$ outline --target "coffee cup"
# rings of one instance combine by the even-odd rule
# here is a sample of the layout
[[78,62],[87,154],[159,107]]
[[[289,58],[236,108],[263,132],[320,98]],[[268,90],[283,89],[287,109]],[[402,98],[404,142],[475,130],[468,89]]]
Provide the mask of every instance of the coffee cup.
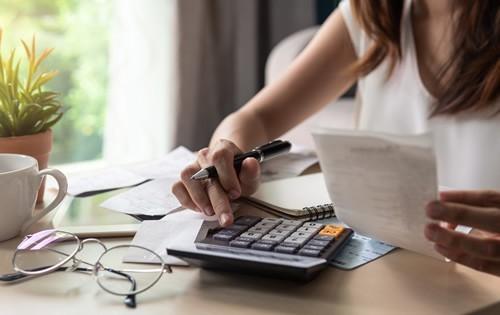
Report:
[[[67,191],[67,181],[65,175],[57,169],[49,169],[39,170],[37,160],[29,156],[14,154],[0,154],[0,241],[6,240],[25,232],[28,228],[58,206],[65,196]],[[48,206],[40,210],[34,210],[38,191],[43,179],[47,175],[53,176],[58,183],[59,189],[56,197]]]

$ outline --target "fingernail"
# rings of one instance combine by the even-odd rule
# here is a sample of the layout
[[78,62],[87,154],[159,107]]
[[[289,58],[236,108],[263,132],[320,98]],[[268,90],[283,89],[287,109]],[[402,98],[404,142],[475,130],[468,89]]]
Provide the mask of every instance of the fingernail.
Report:
[[203,210],[205,214],[205,215],[210,216],[213,214],[213,211],[211,207],[208,206],[203,209]]
[[238,198],[239,198],[240,194],[237,190],[231,190],[229,193],[229,195],[230,199],[234,200]]
[[439,217],[443,214],[444,210],[442,206],[439,202],[433,202],[429,204],[427,208],[427,212],[430,217]]
[[221,213],[220,220],[220,224],[223,226],[225,226],[229,224],[230,222],[230,218],[228,214],[227,213],[223,213],[222,215]]

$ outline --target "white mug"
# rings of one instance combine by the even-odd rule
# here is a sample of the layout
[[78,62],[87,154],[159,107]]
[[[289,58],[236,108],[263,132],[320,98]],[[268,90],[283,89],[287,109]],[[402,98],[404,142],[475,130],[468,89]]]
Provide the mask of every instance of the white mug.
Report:
[[[14,237],[26,231],[29,227],[51,211],[64,199],[67,191],[67,180],[63,173],[54,169],[46,169],[39,171],[37,160],[29,156],[14,154],[0,154],[0,241],[6,240]],[[50,175],[54,177],[58,183],[59,189],[57,196],[47,207],[42,210],[34,211],[37,195],[40,185],[45,175]]]

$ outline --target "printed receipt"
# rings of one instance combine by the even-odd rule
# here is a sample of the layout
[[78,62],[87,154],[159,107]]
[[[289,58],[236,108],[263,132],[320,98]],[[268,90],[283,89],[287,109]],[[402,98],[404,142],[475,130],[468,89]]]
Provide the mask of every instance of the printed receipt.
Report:
[[428,220],[425,215],[425,207],[428,202],[437,199],[438,189],[437,185],[436,162],[431,136],[427,134],[421,135],[401,136],[359,131],[335,130],[322,128],[313,133],[322,169],[330,196],[334,204],[337,217],[344,223],[350,226],[359,234],[374,238],[393,245],[434,257],[440,257],[433,249],[431,243],[425,239],[423,232]]

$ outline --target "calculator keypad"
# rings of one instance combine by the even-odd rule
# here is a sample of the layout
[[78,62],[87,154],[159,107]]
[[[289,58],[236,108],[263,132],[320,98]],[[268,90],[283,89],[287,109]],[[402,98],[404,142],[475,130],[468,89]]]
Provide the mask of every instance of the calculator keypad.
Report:
[[209,234],[203,242],[213,244],[238,248],[244,248],[254,250],[312,257],[323,257],[328,253],[332,253],[337,244],[336,240],[342,237],[344,232],[348,232],[341,226],[328,224],[326,225],[314,222],[304,222],[296,220],[285,220],[277,218],[261,218],[248,216],[244,216],[236,219],[233,225],[226,228],[218,229]]

